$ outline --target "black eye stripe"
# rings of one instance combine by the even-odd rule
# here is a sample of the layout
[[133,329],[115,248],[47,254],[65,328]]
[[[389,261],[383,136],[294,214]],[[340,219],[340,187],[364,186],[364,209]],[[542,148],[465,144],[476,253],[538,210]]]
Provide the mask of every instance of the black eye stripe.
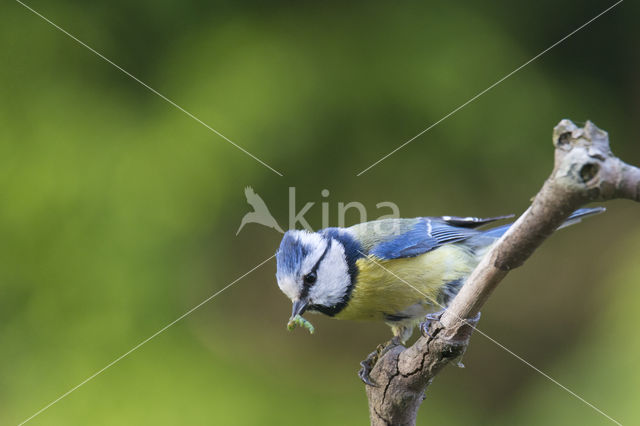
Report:
[[311,270],[310,273],[316,273],[322,260],[323,260],[331,246],[332,241],[333,240],[329,239],[326,247],[322,254],[316,263]]
[[317,270],[322,260],[323,260],[330,248],[332,243],[332,239],[329,239],[326,247],[322,254],[313,267],[310,272],[303,277],[303,290],[301,296],[302,298],[306,298],[308,296],[309,290],[317,281],[313,281],[312,283],[306,283],[305,277],[312,274],[316,276]]

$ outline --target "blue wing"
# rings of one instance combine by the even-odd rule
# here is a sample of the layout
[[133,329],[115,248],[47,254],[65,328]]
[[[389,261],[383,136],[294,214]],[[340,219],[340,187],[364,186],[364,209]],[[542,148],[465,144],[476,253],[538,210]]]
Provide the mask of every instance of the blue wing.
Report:
[[[503,235],[509,228],[511,224],[499,226],[485,231],[473,229],[494,221],[509,218],[513,216],[504,216],[489,218],[460,217],[445,216],[441,217],[427,217],[421,218],[408,230],[390,239],[378,243],[370,249],[369,253],[381,259],[393,259],[413,257],[426,253],[444,245],[464,241],[479,235],[486,237],[472,241],[472,245],[477,244],[484,246]],[[584,217],[603,212],[605,208],[600,207],[575,210],[560,228],[579,222]]]
[[441,218],[422,218],[408,231],[390,240],[382,242],[373,247],[369,253],[381,259],[392,259],[414,257],[431,251],[445,244],[463,241],[481,233],[481,232],[468,227],[451,226],[447,221],[448,217]]

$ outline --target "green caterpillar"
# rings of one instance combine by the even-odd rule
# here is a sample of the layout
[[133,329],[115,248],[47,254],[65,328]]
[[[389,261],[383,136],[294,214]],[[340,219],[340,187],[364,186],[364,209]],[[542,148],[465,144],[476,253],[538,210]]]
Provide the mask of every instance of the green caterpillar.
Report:
[[313,334],[315,330],[312,324],[307,320],[300,315],[296,315],[290,319],[287,325],[287,329],[290,331],[297,327],[298,326],[308,329],[309,333]]

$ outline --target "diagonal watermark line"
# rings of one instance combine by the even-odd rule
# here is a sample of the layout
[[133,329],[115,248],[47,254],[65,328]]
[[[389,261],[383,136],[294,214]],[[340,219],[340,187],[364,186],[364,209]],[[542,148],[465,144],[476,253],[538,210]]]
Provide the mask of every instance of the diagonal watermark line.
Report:
[[196,310],[232,286],[245,277],[261,267],[275,257],[274,254],[256,266],[198,304],[173,321],[168,324],[114,360],[57,398],[23,421],[18,426],[23,425],[31,420],[87,383],[141,347]]
[[[622,424],[585,399],[550,376],[520,356],[515,353],[505,346],[466,320],[456,315],[458,320],[466,324],[502,349],[552,382],[591,408],[617,425],[622,426]],[[359,252],[370,261],[392,275],[397,279],[401,281],[422,295],[428,300],[447,312],[447,308],[428,296],[417,288],[378,262],[370,255]]]
[[447,114],[437,121],[378,160],[360,172],[355,176],[360,176],[381,162],[406,146],[439,124],[465,107],[498,85],[540,57],[596,20],[624,1],[620,0],[597,15],[538,54],[479,93]]
[[241,151],[272,171],[281,177],[284,175],[276,170],[265,162],[236,143],[179,105],[121,67],[73,35],[20,0],[15,1],[24,7],[84,47],[126,75],[182,112]]

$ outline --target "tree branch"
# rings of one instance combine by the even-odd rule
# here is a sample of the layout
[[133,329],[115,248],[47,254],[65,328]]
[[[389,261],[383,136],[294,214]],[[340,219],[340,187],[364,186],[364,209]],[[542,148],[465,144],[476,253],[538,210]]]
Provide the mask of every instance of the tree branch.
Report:
[[429,326],[429,336],[420,337],[409,349],[398,345],[380,358],[371,374],[378,387],[366,386],[372,425],[414,425],[418,409],[424,398],[425,391],[434,378],[449,362],[460,358],[466,349],[477,318],[473,320],[496,287],[509,271],[522,265],[539,246],[579,207],[591,201],[604,201],[620,198],[640,201],[640,169],[627,164],[613,155],[609,146],[608,134],[588,121],[582,129],[569,120],[562,120],[554,129],[555,162],[553,171],[529,207],[482,260],[469,277],[460,291],[439,320]]

